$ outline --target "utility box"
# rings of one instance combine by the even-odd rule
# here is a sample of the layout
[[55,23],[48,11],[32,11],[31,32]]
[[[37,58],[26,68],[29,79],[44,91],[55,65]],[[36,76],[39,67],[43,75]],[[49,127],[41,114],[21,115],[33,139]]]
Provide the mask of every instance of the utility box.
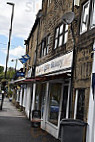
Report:
[[84,122],[80,120],[68,119],[63,119],[61,122],[61,142],[83,142],[83,134],[85,134],[86,130],[87,123]]

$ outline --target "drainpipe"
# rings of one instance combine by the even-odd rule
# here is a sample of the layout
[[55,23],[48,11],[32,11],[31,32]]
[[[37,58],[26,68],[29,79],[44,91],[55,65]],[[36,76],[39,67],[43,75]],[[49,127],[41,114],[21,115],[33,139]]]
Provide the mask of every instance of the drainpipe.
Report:
[[[74,34],[73,23],[71,23],[71,30],[73,42],[73,56],[72,63],[71,76],[71,84],[70,91],[71,89],[70,95],[71,93],[70,98],[70,105],[68,106],[72,106],[68,109],[70,110],[70,116],[72,119],[72,114],[73,108],[72,107],[73,94],[73,87],[74,75],[75,61],[75,56],[76,52],[75,51],[75,38]],[[74,0],[73,0],[72,7],[72,12],[74,12]]]

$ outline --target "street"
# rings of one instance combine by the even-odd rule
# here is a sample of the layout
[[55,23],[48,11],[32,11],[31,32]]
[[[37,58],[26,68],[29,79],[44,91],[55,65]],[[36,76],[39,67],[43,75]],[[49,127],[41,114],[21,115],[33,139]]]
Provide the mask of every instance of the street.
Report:
[[9,101],[9,100],[5,98],[3,106],[3,110],[1,111],[0,112],[0,142],[59,142],[59,140],[57,140],[50,135],[46,132],[38,128],[32,128],[31,125],[30,121],[25,117],[23,113],[16,109],[14,105],[10,102]]

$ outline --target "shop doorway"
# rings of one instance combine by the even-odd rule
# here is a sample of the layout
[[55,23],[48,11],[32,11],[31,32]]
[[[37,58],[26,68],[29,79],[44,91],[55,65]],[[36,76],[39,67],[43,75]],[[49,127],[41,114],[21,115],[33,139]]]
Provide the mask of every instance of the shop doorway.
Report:
[[61,120],[65,118],[66,118],[67,108],[68,96],[68,92],[69,86],[67,84],[65,87],[64,85],[63,94],[63,98],[62,101],[63,99],[62,103],[61,114]]
[[46,84],[44,83],[40,83],[42,84],[37,84],[36,87],[36,92],[35,99],[35,103],[34,110],[38,110],[41,111],[41,119],[43,119],[44,108],[45,104],[45,98],[46,88]]
[[61,109],[60,107],[61,111],[59,121],[59,140],[61,137],[61,130],[60,123],[62,119],[66,119],[69,118],[69,115],[70,111],[69,110],[70,106],[69,108],[70,102],[70,81],[67,81],[67,82],[63,84],[63,91],[61,101]]

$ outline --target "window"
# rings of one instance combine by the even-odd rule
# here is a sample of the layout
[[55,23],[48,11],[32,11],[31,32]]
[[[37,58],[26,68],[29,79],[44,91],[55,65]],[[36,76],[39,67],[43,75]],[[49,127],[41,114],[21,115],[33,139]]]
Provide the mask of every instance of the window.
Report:
[[84,115],[85,101],[85,89],[77,89],[76,91],[76,95],[75,108],[75,114],[76,116],[74,118],[82,120],[84,119]]
[[51,83],[50,86],[49,98],[49,102],[48,117],[48,121],[53,124],[57,126],[58,124],[59,111],[60,105],[61,94],[61,90],[62,84],[58,83],[53,83],[55,84]]
[[87,31],[88,22],[89,14],[89,1],[87,2],[83,5],[82,13],[81,22],[81,27],[80,32],[81,34]]
[[42,84],[37,84],[36,89],[35,102],[35,108],[33,109],[38,110],[42,111],[41,112],[41,117],[43,118],[44,109],[45,103],[45,96],[46,88],[46,84],[44,83]]
[[[83,4],[82,8],[83,6],[82,11],[81,24],[80,30],[80,34],[84,33],[85,32],[90,29],[90,30],[95,27],[95,0],[90,0],[92,1],[88,1],[84,4]],[[89,9],[90,6],[90,11]]]
[[91,6],[92,4],[92,9],[90,22],[90,26],[91,28],[95,27],[95,0],[93,0]]
[[49,7],[52,1],[53,0],[48,0],[48,7]]
[[80,0],[74,0],[74,5],[79,6]]
[[62,119],[66,118],[66,111],[67,105],[68,93],[68,85],[66,85],[65,87],[64,85],[63,98],[62,105],[61,118]]
[[56,28],[55,33],[55,38],[54,45],[54,49],[55,49],[65,44],[66,44],[68,37],[68,25],[61,24],[60,26]]
[[50,35],[49,35],[42,41],[41,46],[41,52],[40,57],[46,56],[47,55],[49,51],[50,39]]

